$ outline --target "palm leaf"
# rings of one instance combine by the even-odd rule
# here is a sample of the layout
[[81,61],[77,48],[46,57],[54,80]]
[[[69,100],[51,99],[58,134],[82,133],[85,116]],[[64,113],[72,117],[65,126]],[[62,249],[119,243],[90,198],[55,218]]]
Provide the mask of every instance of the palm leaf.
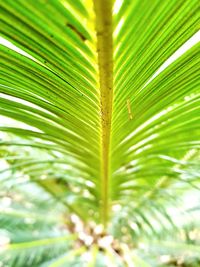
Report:
[[[141,235],[146,235],[150,238],[155,234],[159,240],[164,228],[167,233],[178,228],[169,211],[173,205],[178,205],[178,199],[180,195],[199,188],[199,149],[200,145],[199,114],[199,65],[198,20],[198,0],[142,1],[80,0],[74,1],[56,0],[46,1],[0,0],[1,11],[0,34],[0,113],[2,120],[0,128],[3,137],[0,141],[1,155],[4,159],[0,174],[2,188],[27,198],[25,191],[28,183],[40,200],[39,191],[46,195],[50,204],[43,207],[43,211],[51,210],[52,206],[58,207],[58,216],[66,213],[68,222],[72,214],[78,215],[85,227],[102,224],[104,228],[102,235],[111,234],[122,242],[138,241]],[[13,224],[17,229],[31,230],[20,222],[28,216],[29,211],[14,206],[11,213],[3,211],[1,215],[1,226],[11,232]],[[149,265],[137,255],[129,251],[132,247],[131,243],[129,248],[125,250],[128,258],[122,258],[121,264],[129,265],[129,257],[137,265]],[[59,255],[55,262],[46,262],[52,266],[62,266],[71,257],[70,254]],[[105,261],[113,262],[116,253],[112,250],[105,250]],[[94,262],[99,257],[95,253],[96,244],[92,244],[91,253]],[[42,230],[40,213],[36,211],[38,222],[35,227]],[[30,201],[37,208],[42,203],[33,197]],[[50,229],[55,222],[51,220],[54,215],[50,214],[51,218],[45,228]],[[190,45],[189,49],[184,48],[186,44]],[[8,221],[11,227],[5,228]],[[27,177],[25,181],[19,177]]]

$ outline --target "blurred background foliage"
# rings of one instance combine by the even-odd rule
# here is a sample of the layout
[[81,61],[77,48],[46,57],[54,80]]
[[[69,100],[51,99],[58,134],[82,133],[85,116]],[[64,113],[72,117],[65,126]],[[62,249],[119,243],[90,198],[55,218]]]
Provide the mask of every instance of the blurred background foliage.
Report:
[[[167,188],[164,182],[162,187],[157,187],[140,196],[137,203],[127,202],[126,207],[119,204],[113,205],[114,215],[108,231],[115,241],[107,239],[105,244],[101,242],[102,236],[102,228],[93,219],[93,213],[91,209],[91,217],[86,224],[67,205],[73,203],[75,195],[84,195],[85,186],[81,180],[70,180],[65,178],[66,168],[60,168],[59,153],[42,149],[26,147],[19,147],[20,143],[25,142],[25,140],[9,134],[3,133],[1,139],[1,180],[0,213],[1,266],[56,266],[53,262],[60,262],[58,266],[107,266],[111,263],[115,266],[146,266],[200,266],[200,225],[199,221],[200,209],[199,181],[198,177],[199,169],[199,155],[195,149],[186,154],[191,159],[189,167],[175,164],[176,168],[179,168],[180,176]],[[15,142],[16,145],[6,146],[10,142]],[[42,160],[42,165],[37,164],[38,159]],[[128,248],[122,248],[124,244],[128,244]],[[123,244],[121,248],[118,243]],[[81,210],[81,203],[78,210]]]

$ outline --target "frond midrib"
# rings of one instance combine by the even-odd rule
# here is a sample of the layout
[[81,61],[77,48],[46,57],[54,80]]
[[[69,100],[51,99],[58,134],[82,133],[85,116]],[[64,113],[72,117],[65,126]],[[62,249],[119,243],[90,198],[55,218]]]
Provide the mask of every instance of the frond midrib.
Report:
[[112,114],[113,92],[113,42],[112,35],[113,31],[112,26],[112,0],[94,0],[94,6],[96,17],[96,30],[97,42],[98,64],[99,75],[100,93],[100,99],[101,121],[101,170],[100,168],[101,176],[101,195],[100,206],[101,220],[105,228],[108,220],[109,206],[109,189],[110,167],[110,144],[111,128]]

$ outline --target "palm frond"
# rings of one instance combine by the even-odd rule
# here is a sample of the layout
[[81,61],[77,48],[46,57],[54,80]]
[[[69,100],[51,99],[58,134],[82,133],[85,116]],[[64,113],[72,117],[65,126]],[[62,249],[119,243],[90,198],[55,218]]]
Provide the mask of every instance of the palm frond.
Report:
[[[199,71],[199,47],[198,0],[135,1],[87,0],[15,1],[0,1],[0,117],[0,173],[1,191],[0,226],[8,235],[10,239],[3,262],[9,266],[61,266],[81,264],[92,266],[131,266],[132,262],[138,267],[151,265],[151,261],[140,255],[139,243],[145,237],[143,241],[154,240],[167,244],[169,235],[173,232],[178,233],[174,237],[178,244],[183,241],[189,249],[198,251],[198,247],[188,246],[187,241],[180,238],[180,232],[188,233],[189,221],[184,215],[199,205],[197,203],[188,207],[184,202],[189,195],[199,191],[200,108]],[[81,228],[76,239],[65,243],[67,234],[77,232]],[[180,224],[173,212],[186,220],[186,225]],[[111,234],[113,239],[106,248],[103,244]],[[41,235],[35,238],[28,234],[35,230]],[[49,234],[52,229],[57,229],[58,238]],[[1,203],[9,201],[7,208]],[[178,211],[182,204],[182,214]],[[85,260],[88,256],[91,261]]]

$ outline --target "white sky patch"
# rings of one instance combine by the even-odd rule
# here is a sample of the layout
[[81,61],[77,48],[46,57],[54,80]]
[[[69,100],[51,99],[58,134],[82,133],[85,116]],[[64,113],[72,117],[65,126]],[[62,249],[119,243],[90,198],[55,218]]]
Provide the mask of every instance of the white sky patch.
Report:
[[119,33],[124,23],[124,18],[121,18],[121,19],[118,24],[114,31],[113,36],[114,38],[117,37],[117,36]]
[[[60,0],[60,2],[66,9],[70,11],[70,13],[72,13],[74,17],[77,17],[77,11],[78,10],[74,9],[73,5],[70,4],[70,2],[69,4],[67,0]],[[84,23],[87,21],[83,19],[82,22]],[[80,13],[79,14],[80,16]]]
[[86,186],[91,187],[89,188],[94,188],[95,186],[96,185],[92,182],[88,180],[86,181],[85,182]]
[[119,11],[123,3],[123,0],[116,0],[114,4],[113,10],[113,14],[117,14]]
[[160,135],[156,134],[153,134],[151,135],[146,138],[142,140],[136,144],[132,146],[128,149],[128,151],[132,151],[144,146],[145,145],[149,142],[158,137]]
[[4,94],[5,93],[0,93],[0,98],[2,98],[18,103],[20,103],[26,106],[31,107],[35,109],[40,110],[47,113],[52,115],[56,117],[57,116],[53,113],[37,105],[23,99],[16,97]]
[[24,123],[19,121],[17,121],[8,117],[0,115],[0,126],[3,127],[15,127],[23,129],[31,130],[39,133],[43,133],[42,131],[37,128]]
[[[33,97],[35,98],[36,97],[43,101],[48,103],[51,104],[51,102],[44,98],[36,94],[34,94],[34,93],[29,91],[29,94]],[[12,89],[17,88],[19,91],[20,89],[20,87],[16,86],[14,88],[3,84],[0,84],[0,87],[8,88],[14,90]]]
[[179,160],[175,158],[165,155],[159,155],[158,157],[165,160],[178,164],[181,164],[184,165],[188,163],[185,161]]
[[[0,130],[0,140],[3,139],[4,139],[8,136],[7,135],[5,132],[1,132]],[[1,120],[1,116],[0,118]]]
[[5,236],[1,235],[0,238],[0,251],[3,251],[1,250],[6,249],[7,246],[10,242],[10,238],[7,236]]
[[134,154],[137,155],[143,152],[144,151],[149,149],[153,147],[153,145],[149,144],[145,146],[136,150]]
[[196,44],[199,42],[200,42],[200,30],[197,32],[188,40],[171,56],[167,59],[155,73],[147,82],[143,87],[142,90],[145,87],[162,72],[170,65],[181,56]]
[[0,36],[0,44],[4,46],[9,48],[10,49],[26,57],[38,63],[43,64],[40,62],[32,56],[26,52],[16,46],[9,41],[4,38]]
[[154,121],[158,119],[162,116],[166,114],[168,114],[166,113],[170,110],[168,109],[166,109],[158,113],[152,117],[148,120],[146,121],[142,124],[124,139],[121,143],[121,144],[129,140],[134,136],[137,134],[146,127]]
[[196,154],[198,150],[196,149],[190,149],[185,155],[183,158],[184,161],[187,161],[191,159],[191,157],[195,156],[195,154]]
[[[9,168],[9,165],[6,160],[5,160],[1,158],[0,159],[0,171],[1,171],[6,168]],[[2,177],[1,176],[1,178],[2,178]]]

